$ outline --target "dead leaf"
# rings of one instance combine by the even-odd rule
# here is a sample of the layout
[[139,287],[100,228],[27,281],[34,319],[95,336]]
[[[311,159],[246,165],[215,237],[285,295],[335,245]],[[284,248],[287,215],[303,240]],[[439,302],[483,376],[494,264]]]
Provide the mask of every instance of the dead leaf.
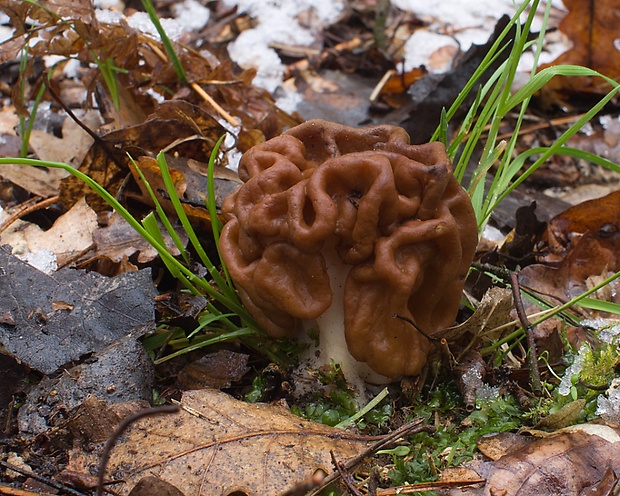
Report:
[[[141,264],[150,262],[158,256],[157,250],[141,236],[117,213],[113,212],[110,216],[105,227],[97,228],[93,233],[93,239],[96,244],[96,251],[76,261],[80,264],[90,263],[94,259],[101,259],[106,258],[115,263],[119,263],[124,260],[137,254],[137,263]],[[167,249],[174,257],[181,254],[164,227],[160,225],[160,229]],[[180,228],[177,233],[185,247],[187,243],[187,234]]]
[[512,294],[510,290],[503,288],[495,287],[491,287],[485,294],[476,309],[473,315],[464,322],[456,326],[449,328],[442,332],[442,336],[450,342],[469,332],[472,336],[480,337],[487,342],[498,338],[502,331],[489,332],[514,320],[510,313],[513,308]]
[[524,496],[587,495],[591,487],[599,485],[604,478],[608,467],[617,472],[620,468],[620,436],[618,430],[605,425],[595,424],[585,424],[564,429],[542,439],[530,439],[529,444],[515,443],[514,448],[495,461],[473,461],[465,465],[487,480],[486,485],[479,489],[470,489],[465,492],[453,489],[450,494],[456,496],[466,494],[472,496],[485,495]]
[[[0,308],[10,312],[14,325],[0,324],[0,340],[5,352],[44,374],[52,374],[61,366],[78,359],[85,354],[100,350],[139,326],[150,325],[154,319],[154,298],[156,293],[149,270],[128,273],[114,278],[107,278],[96,273],[63,269],[49,276],[13,256],[9,247],[0,247]],[[63,301],[68,305],[67,309],[54,310],[53,302]]]
[[[152,399],[152,388],[154,384],[154,366],[143,346],[134,336],[129,335],[124,337],[97,353],[84,363],[64,368],[63,373],[55,377],[46,377],[30,389],[17,414],[18,425],[21,437],[28,438],[42,433],[53,427],[66,427],[78,437],[88,442],[104,442],[112,433],[119,422],[117,414],[105,419],[106,404],[126,404],[130,402],[145,402]],[[81,411],[75,412],[78,407]]]
[[[620,15],[620,3],[616,0],[564,0],[564,5],[569,12],[560,23],[559,27],[569,38],[572,43],[573,47],[561,55],[549,65],[571,64],[585,66],[601,73],[616,81],[620,79],[620,52],[615,44],[618,37],[618,19]],[[573,77],[556,77],[546,86],[546,90],[552,90],[570,93],[580,92],[599,93],[607,93],[610,89],[610,85],[599,78]]]
[[238,381],[250,370],[248,363],[249,355],[228,350],[221,350],[209,353],[185,366],[177,375],[177,380],[185,390],[212,388],[217,388],[221,389],[230,387],[231,383]]
[[[206,204],[208,188],[207,179],[207,164],[191,159],[168,157],[166,159],[177,195],[183,200],[183,207],[187,215],[194,220],[202,221],[210,226],[210,219]],[[177,215],[165,187],[157,161],[150,157],[144,156],[135,161],[138,167],[153,190],[161,205],[168,214]],[[225,197],[237,188],[241,183],[237,173],[222,166],[216,166],[214,172],[214,187],[216,207],[219,209]],[[139,200],[146,204],[154,206],[150,196],[138,173],[134,164],[130,162],[130,169],[141,190],[142,194]]]
[[[546,234],[543,239],[547,244],[550,254],[540,261],[547,262],[562,260],[578,243],[583,236],[589,236],[603,251],[608,252],[608,256],[596,264],[601,268],[606,265],[609,270],[614,272],[620,268],[620,189],[609,194],[599,198],[583,202],[566,210],[549,221]],[[591,274],[595,274],[601,270],[593,268]]]
[[[332,472],[330,450],[340,461],[352,456],[367,446],[365,439],[353,433],[304,420],[292,414],[288,409],[274,405],[242,403],[217,390],[186,391],[181,402],[182,411],[176,416],[146,418],[130,428],[112,453],[108,473],[124,479],[113,487],[124,496],[145,476],[155,476],[174,485],[187,496],[222,496],[237,492],[251,496],[277,495],[295,483],[312,475],[319,467],[327,473]],[[97,466],[99,459],[94,453],[74,451],[68,466]]]
[[93,242],[93,233],[97,227],[97,217],[95,213],[82,198],[67,212],[58,218],[50,229],[44,231],[35,224],[19,220],[15,222],[0,235],[1,243],[33,253],[43,249],[53,253],[58,257],[66,257],[84,250],[91,246]]
[[565,405],[557,411],[541,419],[532,429],[544,429],[557,430],[569,426],[577,421],[586,403],[586,399],[578,399]]
[[[587,201],[566,210],[552,219],[543,235],[540,251],[546,255],[540,258],[541,263],[529,265],[520,271],[519,283],[551,298],[553,302],[563,303],[593,287],[593,283],[620,269],[620,190],[600,198]],[[620,302],[615,280],[605,291],[593,296],[608,301]]]

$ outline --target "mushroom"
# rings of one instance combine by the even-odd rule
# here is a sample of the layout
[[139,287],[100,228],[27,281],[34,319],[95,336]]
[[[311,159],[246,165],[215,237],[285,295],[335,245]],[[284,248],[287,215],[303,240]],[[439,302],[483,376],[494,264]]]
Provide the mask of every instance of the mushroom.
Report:
[[315,325],[319,330],[319,356],[323,363],[340,362],[346,379],[353,384],[360,384],[359,378],[376,383],[419,374],[430,352],[429,339],[454,323],[464,283],[477,243],[477,222],[468,196],[453,176],[451,164],[441,143],[410,145],[407,133],[397,126],[385,125],[359,129],[313,119],[249,150],[239,162],[239,176],[245,183],[226,198],[223,205],[224,225],[220,239],[220,252],[243,302],[258,323],[270,336],[296,338]]

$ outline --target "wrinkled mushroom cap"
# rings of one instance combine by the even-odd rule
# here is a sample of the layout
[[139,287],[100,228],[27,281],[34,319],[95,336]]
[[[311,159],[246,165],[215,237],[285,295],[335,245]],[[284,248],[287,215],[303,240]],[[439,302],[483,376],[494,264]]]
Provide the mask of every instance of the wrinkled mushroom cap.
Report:
[[411,325],[396,315],[410,319],[427,335],[437,334],[454,323],[465,279],[477,242],[477,225],[469,198],[453,176],[450,162],[441,143],[411,145],[404,129],[388,125],[359,129],[313,119],[249,150],[240,160],[239,175],[245,183],[225,200],[223,208],[225,222],[220,241],[221,253],[244,304],[266,332],[275,337],[295,337],[302,320],[318,318],[331,304],[332,296],[323,250],[326,245],[335,243],[339,259],[351,267],[344,286],[344,318],[346,341],[352,355],[378,373],[391,378],[418,374],[426,361],[430,346],[428,340]]

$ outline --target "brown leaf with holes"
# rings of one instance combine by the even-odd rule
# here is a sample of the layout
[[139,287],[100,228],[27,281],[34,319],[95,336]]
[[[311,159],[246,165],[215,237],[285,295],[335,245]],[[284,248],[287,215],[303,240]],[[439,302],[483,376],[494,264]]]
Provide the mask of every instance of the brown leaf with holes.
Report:
[[517,443],[514,439],[505,447],[506,453],[497,453],[495,461],[476,460],[465,465],[487,480],[484,487],[463,491],[459,489],[452,490],[450,494],[476,496],[480,495],[529,496],[573,495],[580,496],[604,494],[598,490],[609,483],[608,470],[617,473],[620,468],[620,437],[618,429],[600,424],[583,424],[564,429],[541,439],[521,436]]
[[[113,486],[117,494],[126,495],[145,476],[155,476],[174,485],[187,496],[216,496],[234,493],[259,496],[279,494],[295,483],[309,477],[320,467],[327,473],[332,472],[330,449],[338,460],[345,460],[367,447],[366,438],[348,431],[306,421],[294,415],[286,408],[275,405],[244,403],[216,390],[187,391],[183,397],[179,414],[146,418],[131,426],[112,453],[107,473],[120,481]],[[72,453],[68,469],[80,471],[96,468],[100,457],[91,452],[76,451]]]
[[[560,55],[551,65],[563,65],[570,64],[588,67],[616,81],[620,80],[620,52],[616,46],[616,40],[618,36],[618,20],[620,16],[620,0],[564,0],[564,5],[570,11],[560,23],[559,27],[569,38],[573,45],[572,48]],[[547,85],[546,89],[570,93],[582,92],[591,93],[606,93],[611,89],[610,85],[599,78],[579,77],[556,77]]]

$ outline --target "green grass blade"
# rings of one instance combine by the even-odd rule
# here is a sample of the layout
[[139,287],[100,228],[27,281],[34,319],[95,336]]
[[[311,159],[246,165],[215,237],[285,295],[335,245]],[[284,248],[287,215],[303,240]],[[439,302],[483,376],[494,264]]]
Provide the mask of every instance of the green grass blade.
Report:
[[186,263],[189,263],[189,258],[186,252],[185,246],[167,216],[154,191],[138,165],[132,157],[129,157],[149,195],[155,206],[157,214],[173,241]]
[[171,354],[154,361],[155,365],[162,363],[171,359],[188,353],[204,347],[219,343],[238,339],[238,338],[251,336],[255,334],[254,330],[247,328],[242,328],[234,331],[222,334],[212,338],[189,345]]
[[[161,258],[171,263],[176,264],[178,268],[190,282],[204,290],[209,296],[225,305],[231,304],[228,308],[241,316],[245,319],[247,312],[238,302],[232,302],[209,283],[196,275],[170,254],[166,247],[162,245],[146,231],[142,224],[138,221],[111,194],[89,176],[65,163],[54,162],[23,158],[0,158],[0,165],[11,164],[63,169],[84,182],[103,199],[139,234],[156,249]],[[247,321],[252,322],[248,315]]]
[[[152,211],[147,216],[143,218],[141,222],[146,230],[160,245],[165,246],[165,242],[160,230],[157,220]],[[172,275],[194,294],[200,294],[200,293],[195,286],[191,284],[179,269],[177,265],[170,263],[167,259],[163,258],[162,259],[165,265]]]
[[249,323],[253,321],[249,314],[239,301],[235,290],[219,272],[218,268],[213,264],[201,244],[190,222],[178,196],[163,152],[160,152],[157,157],[157,161],[161,172],[163,181],[177,215],[193,247],[212,278],[219,291],[219,300]]
[[207,207],[209,214],[214,239],[218,255],[220,259],[222,269],[227,285],[232,288],[233,284],[231,280],[225,264],[221,256],[219,241],[221,231],[223,226],[218,215],[215,194],[215,185],[214,180],[215,164],[218,152],[221,145],[225,138],[225,135],[218,140],[213,149],[209,159],[208,166],[207,182],[208,186]]
[[170,39],[162,26],[151,0],[141,0],[142,4],[146,11],[151,21],[155,27],[161,39],[167,54],[172,63],[178,78],[181,82],[186,83],[187,81],[187,77],[181,62]]
[[591,298],[584,298],[577,303],[578,306],[589,309],[613,314],[620,315],[620,304],[615,303]]

